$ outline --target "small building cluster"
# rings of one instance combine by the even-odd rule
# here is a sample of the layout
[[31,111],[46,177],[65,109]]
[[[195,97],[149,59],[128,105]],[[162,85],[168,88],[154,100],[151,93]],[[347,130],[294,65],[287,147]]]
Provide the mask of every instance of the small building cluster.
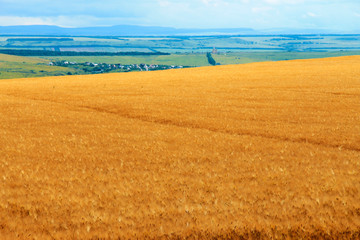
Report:
[[98,63],[90,62],[80,63],[65,61],[54,61],[49,63],[50,66],[56,66],[71,67],[79,69],[80,67],[83,71],[87,72],[96,73],[102,73],[114,71],[116,72],[145,71],[151,71],[171,69],[177,69],[184,68],[184,66],[167,65],[145,64],[118,64]]

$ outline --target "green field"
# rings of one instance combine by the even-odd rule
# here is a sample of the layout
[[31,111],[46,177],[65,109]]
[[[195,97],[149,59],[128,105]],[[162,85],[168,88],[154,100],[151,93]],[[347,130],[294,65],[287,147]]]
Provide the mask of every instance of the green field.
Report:
[[238,35],[232,36],[228,35],[218,36],[182,36],[160,37],[65,37],[44,36],[42,37],[26,37],[20,36],[4,37],[0,37],[0,49],[32,49],[62,51],[86,51],[97,52],[101,51],[110,52],[127,52],[131,51],[146,52],[188,53],[203,53],[209,51],[214,47],[223,53],[230,52],[253,51],[275,51],[308,52],[321,51],[360,50],[360,46],[358,43],[360,40],[360,35],[270,35],[254,36]]
[[0,55],[0,79],[23,78],[33,77],[52,76],[66,75],[70,72],[71,74],[75,74],[78,72],[74,69],[66,68],[62,67],[50,66],[48,65],[49,61],[45,59],[29,57],[23,57],[1,54]]
[[237,52],[227,53],[213,54],[213,57],[217,63],[224,65],[233,64],[241,64],[255,62],[274,61],[278,61],[300,59],[325,58],[330,57],[334,57],[356,55],[360,55],[360,51],[343,51],[321,52],[280,52],[264,51],[259,52]]
[[[321,58],[354,55],[360,55],[360,35],[301,35],[229,36],[193,36],[149,37],[65,37],[44,36],[40,37],[6,36],[0,37],[0,50],[12,49],[17,50],[44,50],[58,52],[78,51],[80,56],[54,56],[20,57],[0,54],[0,79],[49,76],[72,74],[84,74],[99,73],[82,67],[81,63],[134,65],[138,64],[194,67],[209,66],[206,54],[216,48],[217,52],[213,57],[217,63],[222,65],[269,61],[275,61],[299,59]],[[49,62],[60,62],[63,61],[78,63],[78,67],[74,65],[64,67],[54,66],[49,66]],[[104,56],[100,52],[112,53],[117,52],[126,52],[130,55],[119,56]],[[131,52],[142,53],[168,53],[171,55],[132,55]],[[81,56],[83,52],[96,52],[99,56]],[[117,71],[112,69],[107,72]]]
[[41,57],[51,61],[59,61],[63,60],[75,62],[80,63],[88,62],[103,63],[113,64],[117,63],[126,64],[142,64],[140,63],[149,64],[169,65],[196,66],[209,66],[205,54],[174,54],[170,55],[161,55],[139,56],[76,56],[72,57],[68,56],[54,57]]
[[[196,54],[176,54],[155,56],[157,55],[149,56],[76,56],[72,57],[68,56],[56,57],[41,57],[50,61],[59,61],[63,60],[81,63],[86,62],[104,63],[113,64],[117,63],[126,64],[159,64],[166,65],[199,66],[209,66],[207,59],[205,54],[194,53]],[[258,52],[254,51],[255,52],[236,52],[213,54],[213,58],[219,63],[223,65],[234,64],[241,64],[254,62],[273,61],[277,61],[299,59],[321,58],[343,56],[356,55],[360,55],[360,51],[343,51],[321,52],[286,52],[262,51]]]
[[[206,54],[194,53],[187,54],[156,55],[146,56],[85,56],[37,57],[23,57],[0,54],[0,79],[19,78],[66,75],[69,74],[90,74],[81,68],[70,67],[49,66],[48,63],[52,61],[67,61],[81,63],[90,62],[95,63],[118,64],[144,64],[185,66],[198,67],[211,65],[207,62]],[[254,62],[275,61],[298,59],[320,58],[353,55],[360,55],[360,51],[342,51],[320,52],[292,52],[270,51],[255,51],[251,52],[233,52],[213,54],[215,61],[221,65],[236,64],[241,64]]]

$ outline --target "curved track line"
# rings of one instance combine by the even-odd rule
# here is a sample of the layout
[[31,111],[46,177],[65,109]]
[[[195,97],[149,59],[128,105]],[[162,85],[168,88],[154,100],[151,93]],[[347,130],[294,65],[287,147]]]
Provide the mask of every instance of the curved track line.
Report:
[[291,138],[283,136],[279,136],[261,133],[255,133],[248,131],[243,130],[239,131],[228,130],[226,129],[221,129],[213,127],[207,127],[201,126],[195,123],[187,122],[180,122],[174,121],[170,119],[165,119],[155,118],[151,116],[138,115],[134,115],[126,114],[97,107],[88,106],[84,105],[71,105],[67,103],[57,101],[48,99],[30,98],[9,94],[0,94],[2,95],[25,99],[30,100],[46,102],[59,104],[68,106],[72,108],[80,108],[103,113],[112,114],[125,118],[137,120],[145,122],[179,127],[211,131],[212,132],[240,136],[259,137],[263,138],[296,143],[303,143],[332,148],[337,148],[352,151],[360,152],[360,147],[348,145],[334,144],[330,144],[310,139],[302,138]]

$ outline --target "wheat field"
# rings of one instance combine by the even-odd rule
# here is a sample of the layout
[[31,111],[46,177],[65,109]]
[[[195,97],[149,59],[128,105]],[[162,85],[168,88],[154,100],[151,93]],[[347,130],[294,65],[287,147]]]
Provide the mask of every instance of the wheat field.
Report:
[[252,239],[360,239],[360,56],[258,63],[151,72],[0,80],[0,239]]

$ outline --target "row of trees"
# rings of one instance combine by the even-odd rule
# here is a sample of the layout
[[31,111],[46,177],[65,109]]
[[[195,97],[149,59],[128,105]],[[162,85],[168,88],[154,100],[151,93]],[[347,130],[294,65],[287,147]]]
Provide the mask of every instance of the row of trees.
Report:
[[47,42],[62,41],[60,42],[67,41],[74,41],[74,39],[72,38],[9,38],[5,41],[10,42]]
[[216,62],[214,58],[213,58],[211,53],[209,51],[207,54],[207,57],[209,64],[214,65],[216,65]]
[[66,51],[60,52],[62,51],[58,51],[36,50],[28,50],[6,49],[2,49],[1,48],[0,53],[12,55],[23,56],[131,56],[152,55],[170,55],[170,53],[156,52],[82,52]]

